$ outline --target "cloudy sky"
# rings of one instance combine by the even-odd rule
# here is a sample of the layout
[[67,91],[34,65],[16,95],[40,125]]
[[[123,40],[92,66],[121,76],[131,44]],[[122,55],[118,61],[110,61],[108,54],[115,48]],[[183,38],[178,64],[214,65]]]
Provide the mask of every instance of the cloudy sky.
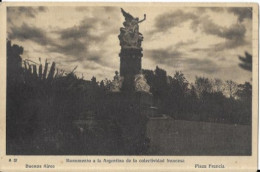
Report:
[[[232,79],[237,82],[242,83],[246,81],[250,81],[251,73],[242,69],[238,66],[239,62],[238,55],[244,55],[245,51],[252,53],[252,8],[222,8],[218,7],[210,8],[206,7],[200,8],[186,8],[164,6],[159,8],[155,6],[127,6],[129,7],[122,7],[136,17],[143,18],[144,12],[147,16],[147,20],[140,24],[140,32],[144,35],[144,40],[142,45],[144,50],[143,54],[142,67],[145,69],[154,69],[157,65],[166,70],[168,75],[172,75],[177,71],[182,71],[190,82],[194,81],[195,76],[203,76],[213,78],[220,78],[224,80]],[[39,7],[8,7],[7,12],[7,27],[8,37],[11,41],[24,47],[24,51],[23,58],[39,62],[39,56],[42,60],[55,61],[58,68],[70,71],[77,65],[77,76],[84,75],[84,79],[89,79],[94,75],[99,81],[105,78],[112,79],[116,70],[119,70],[119,55],[120,49],[118,37],[119,29],[122,25],[124,18],[120,11],[120,7],[86,7],[82,6],[78,7]]]

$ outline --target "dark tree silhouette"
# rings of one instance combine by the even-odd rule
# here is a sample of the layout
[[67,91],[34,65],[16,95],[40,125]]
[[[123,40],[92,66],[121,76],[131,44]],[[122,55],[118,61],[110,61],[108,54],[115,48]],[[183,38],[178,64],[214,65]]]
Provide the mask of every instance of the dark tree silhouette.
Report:
[[91,81],[93,84],[97,84],[96,76],[95,78],[94,75],[91,79]]
[[245,70],[250,71],[252,71],[252,55],[247,52],[245,52],[245,56],[244,57],[240,56],[238,56],[241,62],[240,64],[239,62],[239,66]]
[[21,56],[23,53],[23,47],[16,45],[17,44],[11,45],[11,40],[8,40],[7,43],[7,82],[10,81],[21,81],[22,65],[22,60]]
[[223,92],[225,88],[224,89],[224,84],[222,80],[218,78],[215,78],[213,81],[213,88],[214,92]]
[[245,84],[240,84],[238,85],[238,89],[236,93],[236,94],[238,97],[240,99],[246,102],[252,102],[252,85],[248,82],[243,83]]
[[105,89],[105,85],[103,80],[101,80],[100,84],[100,88]]
[[195,86],[199,96],[202,96],[204,93],[208,93],[213,92],[213,87],[211,82],[208,78],[202,77],[196,77],[195,84]]

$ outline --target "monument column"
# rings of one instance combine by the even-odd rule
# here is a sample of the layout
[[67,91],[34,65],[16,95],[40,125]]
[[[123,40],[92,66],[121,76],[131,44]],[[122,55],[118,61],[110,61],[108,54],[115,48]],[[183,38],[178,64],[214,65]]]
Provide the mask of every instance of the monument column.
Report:
[[125,26],[120,28],[120,34],[118,37],[120,41],[121,51],[119,55],[120,59],[120,76],[124,79],[123,81],[121,90],[124,91],[129,91],[127,92],[135,91],[135,85],[134,81],[136,75],[141,74],[142,67],[141,66],[141,60],[143,55],[142,52],[141,42],[143,41],[143,37],[141,33],[139,33],[139,28],[138,24],[144,21],[146,17],[144,14],[144,19],[140,21],[139,20],[138,18],[134,18],[133,16],[126,12],[121,8],[122,13],[125,18],[125,22],[122,24]]

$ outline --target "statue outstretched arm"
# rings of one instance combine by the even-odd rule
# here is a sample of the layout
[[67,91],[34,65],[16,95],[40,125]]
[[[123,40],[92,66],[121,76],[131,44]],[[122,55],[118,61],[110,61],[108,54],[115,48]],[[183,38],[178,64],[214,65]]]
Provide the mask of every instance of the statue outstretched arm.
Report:
[[140,23],[146,20],[146,14],[144,14],[144,19],[141,20],[137,23]]

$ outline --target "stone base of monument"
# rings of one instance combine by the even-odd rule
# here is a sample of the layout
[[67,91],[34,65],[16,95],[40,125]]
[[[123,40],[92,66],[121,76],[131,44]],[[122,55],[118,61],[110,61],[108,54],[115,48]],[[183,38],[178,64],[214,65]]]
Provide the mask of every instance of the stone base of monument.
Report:
[[[111,92],[109,93],[111,101],[115,102],[114,103],[119,105],[124,104],[134,104],[140,106],[140,115],[151,116],[152,116],[156,115],[157,111],[157,109],[154,105],[153,95],[150,92],[150,86],[148,85],[144,75],[142,74],[138,74],[134,76],[132,82],[134,83],[129,83],[125,81],[129,81],[129,78],[125,78],[120,76],[115,77],[111,85]],[[131,89],[128,88],[130,87]]]
[[109,98],[109,101],[113,104],[119,107],[128,105],[129,107],[138,108],[139,112],[140,110],[140,115],[146,115],[148,111],[145,109],[149,109],[153,104],[153,97],[151,93],[143,92],[125,92],[122,91],[118,92],[111,92],[108,94]]
[[146,136],[146,131],[148,118],[147,117],[149,112],[149,108],[153,105],[153,98],[150,93],[142,92],[126,92],[120,91],[122,92],[110,92],[107,96],[107,100],[112,107],[115,111],[107,113],[118,125],[118,133],[121,137],[123,149],[122,155],[137,155],[146,154],[149,146],[148,147],[149,142]]
[[141,92],[150,93],[150,86],[148,85],[144,75],[142,74],[137,74],[131,77],[131,76],[124,77],[122,76],[115,76],[114,79],[111,84],[110,89],[111,92],[121,92],[119,91],[126,92]]

